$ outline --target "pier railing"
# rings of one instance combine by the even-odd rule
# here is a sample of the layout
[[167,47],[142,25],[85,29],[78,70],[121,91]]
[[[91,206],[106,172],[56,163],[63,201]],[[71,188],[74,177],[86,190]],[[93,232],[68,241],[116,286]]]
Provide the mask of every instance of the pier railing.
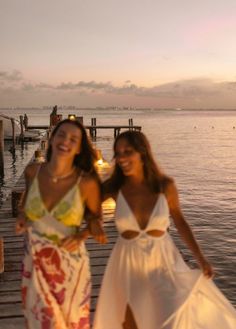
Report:
[[[95,137],[97,136],[97,130],[108,129],[110,129],[114,131],[113,136],[116,137],[119,135],[122,129],[125,130],[132,130],[141,131],[142,127],[138,125],[85,125],[85,128],[90,131],[89,132],[90,136],[94,138]],[[30,125],[29,127],[28,125],[28,130],[35,129],[42,129],[46,130],[49,129],[49,125]]]

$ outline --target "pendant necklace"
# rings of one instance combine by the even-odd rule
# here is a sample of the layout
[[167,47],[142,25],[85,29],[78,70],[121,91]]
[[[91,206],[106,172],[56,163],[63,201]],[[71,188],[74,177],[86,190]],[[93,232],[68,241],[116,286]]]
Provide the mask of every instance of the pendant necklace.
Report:
[[47,170],[50,177],[53,183],[58,183],[58,181],[62,180],[70,176],[75,172],[75,168],[72,168],[72,170],[66,174],[65,175],[57,176],[52,175],[49,171],[50,170]]

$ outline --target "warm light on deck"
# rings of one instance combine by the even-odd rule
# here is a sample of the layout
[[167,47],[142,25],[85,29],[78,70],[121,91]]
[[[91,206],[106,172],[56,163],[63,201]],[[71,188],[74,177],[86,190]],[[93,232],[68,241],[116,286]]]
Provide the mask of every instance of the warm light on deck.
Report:
[[104,162],[102,158],[101,158],[97,160],[97,165],[101,166],[101,164],[102,166]]
[[69,114],[68,117],[69,120],[76,120],[76,116],[73,114]]
[[104,211],[108,212],[112,211],[113,212],[115,208],[116,204],[117,203],[113,200],[115,199],[110,198],[106,200],[103,202],[103,207]]

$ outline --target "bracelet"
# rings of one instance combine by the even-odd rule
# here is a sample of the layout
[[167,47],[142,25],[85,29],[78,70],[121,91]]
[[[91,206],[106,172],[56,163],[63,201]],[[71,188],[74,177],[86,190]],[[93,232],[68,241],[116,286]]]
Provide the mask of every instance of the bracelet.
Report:
[[91,221],[89,220],[93,221],[98,220],[102,221],[102,215],[97,215],[95,216],[87,217],[86,220]]

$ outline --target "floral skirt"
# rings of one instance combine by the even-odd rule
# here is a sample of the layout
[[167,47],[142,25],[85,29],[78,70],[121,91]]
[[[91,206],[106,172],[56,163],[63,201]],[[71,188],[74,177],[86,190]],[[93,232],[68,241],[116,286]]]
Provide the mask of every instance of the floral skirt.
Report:
[[22,280],[22,296],[25,319],[26,319],[26,328],[31,329],[90,329],[89,315],[91,284],[89,261],[87,253],[84,244],[81,245],[79,250],[74,253],[70,253],[65,250],[60,248],[51,241],[29,230],[28,239],[26,246],[26,251],[23,263]]

